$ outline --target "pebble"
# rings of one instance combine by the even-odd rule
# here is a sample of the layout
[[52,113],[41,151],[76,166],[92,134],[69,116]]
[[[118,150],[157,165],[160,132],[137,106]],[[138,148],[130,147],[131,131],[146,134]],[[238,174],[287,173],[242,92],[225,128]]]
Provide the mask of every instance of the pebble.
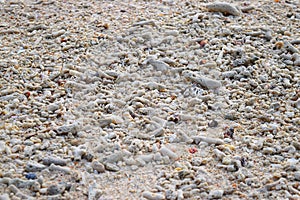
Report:
[[37,179],[37,178],[36,174],[32,173],[29,173],[24,176],[28,179]]
[[6,193],[0,195],[0,200],[10,200],[10,198],[8,194]]
[[67,134],[69,133],[76,134],[78,130],[78,124],[72,124],[68,125],[65,125],[57,128],[57,133],[60,134]]
[[205,142],[209,144],[214,144],[219,145],[224,144],[224,141],[218,138],[214,138],[202,136],[195,136],[193,137],[194,143],[198,144],[202,141],[203,142]]
[[19,181],[13,182],[17,179],[14,179],[9,183],[15,185],[19,188],[27,188],[34,192],[36,192],[40,190],[41,186],[41,183],[40,185],[39,180],[37,181],[30,180],[24,183],[23,183]]
[[11,184],[8,188],[10,192],[14,193],[16,196],[22,199],[27,199],[32,200],[36,198],[34,198],[29,196],[20,191],[16,186],[12,185]]
[[142,21],[134,23],[133,26],[138,26],[151,25],[155,26],[155,21],[153,20],[144,20],[146,21]]
[[157,193],[153,193],[148,191],[144,191],[146,192],[142,192],[144,193],[142,194],[144,198],[148,199],[149,200],[161,200],[165,199],[164,195]]
[[296,53],[299,54],[300,52],[297,48],[296,48],[288,41],[284,41],[284,46],[288,51],[292,53]]
[[51,165],[52,163],[56,165],[60,165],[63,166],[67,165],[68,161],[64,159],[56,157],[49,156],[43,159],[43,164],[46,165]]
[[209,192],[208,199],[221,199],[223,197],[224,191],[222,190],[212,190]]
[[298,150],[300,150],[300,143],[295,141],[293,141],[292,145]]
[[265,154],[274,154],[276,152],[275,148],[270,147],[267,147],[263,148],[262,152]]
[[222,164],[227,165],[228,165],[232,163],[232,161],[230,157],[231,156],[226,156],[222,158]]
[[168,156],[170,159],[175,160],[178,158],[178,155],[167,147],[166,146],[162,146],[159,151],[160,151],[160,153],[164,156]]
[[158,152],[156,152],[153,157],[153,160],[156,161],[161,161],[162,159],[162,155]]
[[163,128],[160,128],[154,131],[152,131],[154,132],[150,134],[154,137],[159,137],[163,136],[165,131],[164,130]]
[[26,171],[29,172],[36,172],[41,171],[47,167],[45,165],[34,162],[28,162],[26,165]]
[[202,65],[200,66],[204,68],[215,69],[217,67],[217,63],[213,61],[209,62],[208,62]]
[[63,193],[65,190],[65,188],[63,184],[59,184],[61,185],[52,185],[47,188],[47,194],[50,195],[55,195]]
[[226,155],[225,153],[217,149],[213,149],[215,150],[213,151],[216,155],[218,159],[222,160]]
[[5,152],[6,146],[5,142],[4,141],[0,141],[0,153],[1,153]]
[[227,72],[223,72],[222,75],[223,78],[230,78],[228,79],[233,78],[237,75],[237,72],[235,71],[225,71]]
[[204,77],[199,77],[199,78],[196,82],[198,83],[205,88],[210,89],[215,89],[213,90],[219,89],[222,85],[220,81],[219,83],[219,81]]
[[117,165],[110,163],[105,163],[104,166],[105,164],[105,168],[106,170],[116,172],[120,170],[120,169]]
[[48,169],[52,171],[58,171],[68,174],[69,174],[73,171],[68,167],[64,167],[57,165],[56,166],[53,162],[49,167]]
[[166,63],[162,61],[156,60],[155,60],[152,58],[151,58],[146,62],[153,66],[154,70],[161,71],[165,71],[169,69],[171,67]]
[[73,150],[74,160],[77,161],[81,160],[84,155],[86,154],[86,150],[85,148],[77,147],[73,147]]
[[117,152],[116,152],[110,155],[105,158],[105,161],[109,163],[115,163],[119,161],[122,161],[123,160],[123,156],[124,156],[123,152],[119,151]]
[[206,9],[207,7],[208,11],[213,12],[221,12],[225,14],[231,14],[229,15],[239,16],[241,14],[239,10],[236,6],[234,6],[231,4],[224,2],[216,2],[206,5]]
[[300,172],[298,171],[294,173],[294,176],[295,180],[299,181],[300,179]]
[[198,84],[199,84],[206,89],[213,90],[219,89],[222,85],[220,81],[214,80],[213,79],[202,76],[197,75],[188,71],[184,71],[183,73],[185,77],[189,79]]
[[141,155],[136,158],[144,161],[144,162],[148,163],[152,161],[154,157],[154,155],[152,154],[148,154],[150,155]]
[[98,172],[98,173],[102,173],[105,172],[105,166],[101,163],[97,161],[93,161],[92,164],[92,168]]
[[294,53],[292,57],[294,61],[294,63],[293,61],[294,66],[300,66],[300,54],[298,53]]
[[62,30],[57,31],[52,33],[52,35],[51,36],[55,38],[60,36],[64,34],[65,32],[66,31],[62,29]]

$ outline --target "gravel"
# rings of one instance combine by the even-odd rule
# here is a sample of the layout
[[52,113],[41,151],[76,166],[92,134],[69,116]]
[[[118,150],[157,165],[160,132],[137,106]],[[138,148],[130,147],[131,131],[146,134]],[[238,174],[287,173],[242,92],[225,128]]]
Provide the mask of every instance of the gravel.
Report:
[[0,25],[0,186],[0,199],[185,199],[300,199],[299,137],[300,125],[300,78],[299,27],[300,13],[298,1],[208,1],[185,0],[141,1],[16,1],[0,1],[1,20]]

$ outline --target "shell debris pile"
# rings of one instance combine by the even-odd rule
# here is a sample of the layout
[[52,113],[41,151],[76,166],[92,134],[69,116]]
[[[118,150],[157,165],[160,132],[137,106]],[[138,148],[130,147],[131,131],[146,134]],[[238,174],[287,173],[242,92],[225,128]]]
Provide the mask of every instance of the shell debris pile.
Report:
[[64,1],[0,0],[0,155],[0,199],[185,199],[300,199],[300,170],[299,166],[300,134],[300,10],[298,1],[202,1],[197,0],[109,1]]

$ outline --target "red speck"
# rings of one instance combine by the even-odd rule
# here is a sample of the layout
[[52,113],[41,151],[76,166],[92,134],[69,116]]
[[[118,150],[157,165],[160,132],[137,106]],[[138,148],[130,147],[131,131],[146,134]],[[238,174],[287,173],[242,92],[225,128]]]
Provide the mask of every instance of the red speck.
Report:
[[189,150],[189,153],[193,154],[199,151],[197,149],[192,147],[193,148],[189,148],[188,152]]
[[26,91],[24,95],[25,95],[28,99],[30,95],[31,95],[29,91],[27,91],[27,93]]
[[66,42],[67,42],[67,39],[65,38],[61,38],[61,43]]
[[173,114],[173,115],[169,117],[168,121],[172,121],[176,123],[178,123],[180,119],[179,115],[177,114]]
[[204,59],[200,61],[200,64],[205,64],[207,61]]
[[59,79],[58,81],[57,79],[57,83],[59,86],[63,86],[64,85],[66,81],[61,79]]
[[229,129],[228,127],[224,133],[224,138],[229,138],[233,139],[234,129],[235,128],[231,127]]
[[199,43],[202,48],[208,43],[208,40],[201,40]]

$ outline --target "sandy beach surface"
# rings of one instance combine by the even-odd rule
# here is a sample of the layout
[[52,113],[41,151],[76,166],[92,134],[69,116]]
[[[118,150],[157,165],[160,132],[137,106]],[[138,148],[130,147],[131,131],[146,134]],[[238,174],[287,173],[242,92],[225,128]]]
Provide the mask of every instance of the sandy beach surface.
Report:
[[91,0],[87,1],[17,0],[0,0],[0,200],[38,199],[43,200],[79,199],[98,200],[121,200],[146,199],[150,200],[217,199],[283,199],[292,200],[300,199],[300,160],[300,2],[293,0],[230,1],[170,0]]

